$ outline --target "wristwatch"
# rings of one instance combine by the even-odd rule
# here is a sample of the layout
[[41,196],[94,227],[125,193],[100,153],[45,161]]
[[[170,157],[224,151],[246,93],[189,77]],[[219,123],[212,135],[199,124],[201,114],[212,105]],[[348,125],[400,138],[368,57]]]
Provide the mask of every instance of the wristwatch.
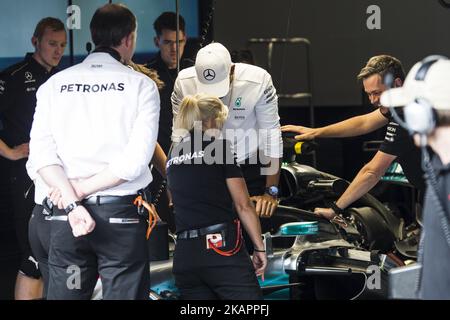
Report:
[[277,198],[279,193],[279,190],[277,186],[270,186],[265,189],[265,193],[270,195],[271,196],[275,198]]
[[345,212],[344,209],[341,208],[337,206],[336,202],[330,202],[330,208],[336,213],[334,214],[340,215],[344,215]]
[[82,204],[81,201],[75,201],[71,203],[65,208],[64,209],[65,213],[68,214],[74,210],[74,209]]

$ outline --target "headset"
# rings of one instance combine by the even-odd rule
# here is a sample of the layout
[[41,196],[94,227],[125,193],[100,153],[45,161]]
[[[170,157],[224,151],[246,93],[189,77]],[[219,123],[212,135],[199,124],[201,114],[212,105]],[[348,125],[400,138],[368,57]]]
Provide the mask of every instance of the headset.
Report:
[[[419,134],[422,136],[426,136],[434,130],[436,126],[436,113],[431,102],[427,99],[423,97],[416,97],[413,102],[405,106],[404,111],[404,116],[408,131]],[[432,55],[423,59],[420,66],[415,75],[415,81],[424,81],[431,66],[440,60],[446,60],[448,57],[437,55]]]

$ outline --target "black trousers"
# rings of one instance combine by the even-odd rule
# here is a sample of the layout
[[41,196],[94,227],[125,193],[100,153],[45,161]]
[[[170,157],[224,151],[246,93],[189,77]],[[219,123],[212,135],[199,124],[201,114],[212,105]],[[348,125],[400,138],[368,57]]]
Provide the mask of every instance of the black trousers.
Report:
[[44,215],[42,213],[43,209],[43,205],[35,205],[33,210],[29,221],[28,232],[28,236],[33,254],[33,255],[38,263],[39,270],[42,276],[44,286],[44,290],[43,295],[45,299],[48,289],[49,274],[48,263],[48,259],[50,240],[50,232],[51,222],[46,220]]
[[21,263],[19,269],[22,273],[29,277],[38,279],[41,276],[35,258],[32,253],[28,236],[28,224],[34,205],[34,186],[32,181],[27,174],[25,166],[27,159],[22,159],[11,163],[11,188],[15,230],[21,256]]
[[[102,205],[84,205],[96,222],[95,229],[88,235],[74,238],[68,221],[51,221],[51,233],[49,259],[49,276],[48,299],[90,299],[99,275],[102,282],[103,299],[148,299],[150,284],[150,275],[147,243],[145,236],[147,225],[145,219],[137,215],[136,207],[129,204],[106,204]],[[110,218],[140,219],[135,223],[120,224],[116,223],[110,223]],[[61,215],[64,213],[56,209],[55,215]]]
[[[251,261],[247,251],[243,245],[238,253],[232,256],[223,256],[210,249],[206,249],[206,235],[195,239],[190,239],[178,240],[176,246],[173,267],[173,271],[175,279],[175,284],[179,290],[183,300],[257,300],[262,299],[262,293]],[[235,228],[229,228],[225,234],[226,246],[220,250],[229,250],[234,248],[236,237],[236,232]]]

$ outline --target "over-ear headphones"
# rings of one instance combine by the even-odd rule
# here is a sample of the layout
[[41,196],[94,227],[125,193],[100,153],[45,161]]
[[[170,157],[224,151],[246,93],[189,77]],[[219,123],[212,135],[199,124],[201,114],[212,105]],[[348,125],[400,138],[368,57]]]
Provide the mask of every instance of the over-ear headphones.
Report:
[[[413,102],[405,106],[404,113],[405,121],[409,130],[422,135],[427,135],[433,131],[436,125],[436,113],[431,102],[427,99],[423,97],[416,97]],[[439,60],[446,60],[447,57],[439,55],[433,55],[427,57],[422,60],[421,65],[417,71],[414,79],[417,81],[425,81],[426,76],[431,66]]]

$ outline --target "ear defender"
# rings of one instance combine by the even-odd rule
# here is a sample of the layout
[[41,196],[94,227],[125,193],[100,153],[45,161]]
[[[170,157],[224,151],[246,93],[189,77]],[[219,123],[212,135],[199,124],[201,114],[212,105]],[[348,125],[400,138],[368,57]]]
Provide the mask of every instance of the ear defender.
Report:
[[[426,99],[418,96],[415,100],[404,108],[405,121],[409,129],[415,133],[423,135],[427,135],[433,131],[436,125],[436,113],[431,103]],[[431,55],[422,60],[422,64],[416,73],[415,80],[420,81],[425,81],[426,76],[431,66],[438,61],[444,59],[448,59],[444,56],[436,55]]]
[[423,98],[416,98],[415,101],[407,105],[404,109],[404,113],[405,121],[409,129],[416,133],[427,135],[433,131],[436,125],[436,119],[435,112],[430,102]]

